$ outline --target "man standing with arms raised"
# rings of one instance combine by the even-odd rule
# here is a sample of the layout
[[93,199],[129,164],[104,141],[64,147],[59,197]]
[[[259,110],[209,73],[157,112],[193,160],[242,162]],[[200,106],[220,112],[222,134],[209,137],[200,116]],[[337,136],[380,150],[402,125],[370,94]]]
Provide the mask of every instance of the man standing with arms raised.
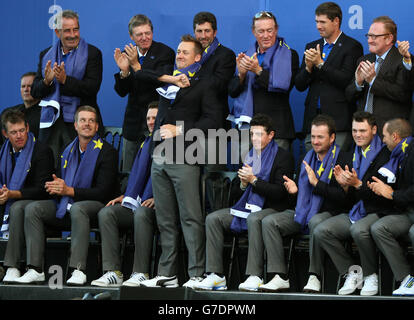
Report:
[[58,160],[64,147],[77,136],[73,126],[75,112],[80,105],[88,105],[94,107],[97,111],[99,127],[100,132],[103,133],[103,126],[97,103],[97,96],[102,80],[102,54],[100,50],[80,37],[80,29],[78,13],[69,10],[65,10],[57,15],[55,33],[59,40],[51,47],[41,52],[36,76],[31,89],[31,94],[35,98],[43,100],[38,104],[42,107],[40,125],[39,140],[49,144]]
[[131,18],[128,25],[129,35],[135,45],[129,44],[124,47],[124,53],[118,48],[115,49],[114,58],[121,72],[114,74],[115,80],[115,90],[119,96],[124,97],[128,94],[128,101],[125,112],[123,124],[123,153],[122,157],[123,161],[122,168],[123,171],[130,171],[138,149],[145,137],[146,128],[145,121],[146,108],[151,101],[158,100],[158,95],[155,89],[162,85],[157,79],[158,76],[171,73],[174,65],[174,51],[164,44],[153,40],[153,25],[150,19],[144,15],[138,14]]
[[306,44],[304,55],[300,70],[295,78],[295,86],[300,91],[308,90],[306,98],[302,132],[306,134],[305,145],[307,151],[311,150],[311,123],[317,114],[327,114],[335,120],[337,130],[336,137],[336,142],[344,151],[348,150],[352,143],[351,128],[351,118],[356,106],[346,101],[345,94],[346,87],[352,79],[355,70],[357,59],[363,55],[362,45],[357,41],[341,32],[342,10],[336,3],[326,2],[319,5],[315,11],[316,26],[321,38]]

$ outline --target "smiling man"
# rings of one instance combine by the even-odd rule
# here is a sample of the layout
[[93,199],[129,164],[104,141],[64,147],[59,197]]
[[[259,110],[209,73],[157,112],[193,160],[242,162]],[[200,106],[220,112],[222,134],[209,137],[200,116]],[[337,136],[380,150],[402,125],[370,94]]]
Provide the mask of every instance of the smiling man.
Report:
[[255,114],[260,113],[268,115],[273,120],[273,127],[278,128],[274,136],[279,146],[289,151],[291,140],[295,138],[295,132],[292,113],[289,102],[289,95],[294,83],[295,76],[298,70],[299,59],[296,51],[290,48],[282,37],[278,36],[279,27],[275,16],[271,12],[263,11],[258,13],[253,17],[252,26],[252,32],[256,40],[254,44],[245,52],[239,53],[236,59],[236,74],[229,83],[229,95],[235,99],[232,115],[232,119],[241,128],[248,125]]
[[[390,159],[390,152],[381,141],[377,131],[376,119],[371,113],[360,111],[353,114],[352,133],[355,144],[352,166],[335,166],[334,173],[336,180],[348,194],[349,202],[354,205],[349,212],[339,214],[324,221],[315,228],[314,235],[315,240],[330,257],[336,267],[339,274],[344,276],[345,282],[338,292],[339,295],[350,295],[363,283],[364,284],[360,292],[361,296],[369,296],[378,294],[377,258],[375,244],[370,234],[370,226],[382,216],[388,214],[393,206],[391,201],[375,194],[368,186],[375,178],[385,180],[379,171]],[[344,242],[352,238],[357,246],[360,258],[360,267],[353,257],[344,247]]]
[[57,160],[64,147],[75,138],[76,132],[73,127],[74,115],[78,107],[82,105],[90,105],[96,109],[101,132],[103,132],[103,127],[97,103],[97,96],[102,80],[102,55],[101,51],[81,38],[78,13],[69,10],[65,10],[57,15],[55,34],[59,40],[52,46],[42,51],[40,55],[37,73],[31,89],[32,97],[42,100],[39,104],[42,108],[40,122],[39,140],[50,145]]
[[376,118],[378,126],[379,134],[382,135],[382,127],[386,121],[396,117],[408,119],[411,109],[411,97],[412,93],[409,82],[409,72],[404,66],[403,62],[403,57],[395,46],[397,39],[397,26],[393,20],[387,16],[382,16],[374,19],[366,35],[370,53],[361,57],[358,61],[353,82],[349,84],[346,90],[346,96],[349,101],[356,101],[358,111],[366,111],[374,114]]
[[201,78],[210,78],[214,90],[221,107],[222,115],[222,122],[219,127],[224,127],[225,125],[224,121],[228,114],[228,85],[234,73],[236,65],[234,52],[220,43],[217,36],[217,21],[215,15],[209,12],[198,12],[193,19],[193,28],[195,38],[201,43],[204,50],[201,61],[202,67],[199,74]]
[[28,270],[22,277],[15,279],[15,282],[24,284],[45,282],[45,275],[43,271],[43,265],[45,246],[45,224],[53,225],[64,230],[71,230],[71,253],[69,265],[73,271],[67,285],[84,285],[87,280],[85,272],[89,242],[90,225],[97,225],[97,213],[111,199],[119,194],[118,171],[118,154],[114,148],[97,134],[99,126],[96,109],[90,106],[80,106],[75,114],[75,129],[78,135],[65,149],[58,166],[57,175],[53,175],[53,180],[46,182],[44,188],[54,200],[35,201],[25,207],[25,237],[26,241]]
[[207,215],[206,222],[206,265],[207,277],[201,282],[195,285],[195,289],[208,290],[227,290],[227,285],[223,267],[224,234],[225,230],[238,232],[247,230],[249,239],[248,258],[246,270],[247,280],[239,285],[239,290],[246,291],[257,291],[259,286],[262,282],[264,253],[264,248],[262,234],[262,220],[266,217],[277,212],[287,209],[289,205],[288,194],[283,185],[283,176],[293,177],[293,157],[289,152],[279,147],[274,140],[275,130],[272,126],[272,119],[266,115],[256,114],[251,121],[250,136],[253,147],[250,151],[238,173],[238,180],[232,184],[231,197],[238,202],[231,208],[223,208]]
[[183,35],[176,51],[176,66],[175,75],[163,76],[171,79],[174,83],[174,78],[183,79],[189,82],[189,86],[182,88],[175,92],[174,96],[160,96],[159,108],[154,129],[154,150],[151,171],[154,199],[156,206],[156,217],[161,240],[162,251],[158,267],[158,275],[154,278],[142,282],[141,286],[152,287],[177,287],[179,236],[179,229],[175,221],[181,220],[181,228],[188,251],[188,272],[190,279],[183,285],[192,288],[197,282],[201,281],[205,266],[205,244],[204,217],[201,207],[199,187],[200,175],[199,159],[205,159],[204,155],[194,155],[187,151],[191,145],[197,143],[196,138],[192,134],[194,128],[198,132],[202,131],[206,137],[208,129],[217,129],[220,121],[219,105],[216,97],[213,93],[208,79],[201,79],[198,75],[202,53],[202,46],[192,35]]
[[169,47],[162,43],[153,40],[153,25],[150,19],[146,15],[138,14],[131,18],[128,25],[130,39],[134,42],[125,46],[123,53],[119,48],[115,48],[114,59],[120,71],[114,75],[115,81],[115,90],[119,96],[124,97],[128,94],[128,99],[123,122],[123,142],[122,155],[123,161],[122,170],[127,172],[131,170],[135,156],[147,132],[145,121],[145,114],[147,106],[150,102],[158,99],[158,95],[155,89],[162,85],[157,79],[158,76],[171,73],[174,65],[174,51]]
[[363,55],[362,45],[357,41],[341,31],[342,10],[336,3],[326,2],[319,5],[315,11],[315,23],[321,38],[306,44],[305,50],[300,70],[295,78],[295,86],[300,91],[308,90],[306,99],[302,131],[307,134],[305,141],[305,146],[307,151],[312,148],[310,132],[312,119],[318,114],[326,114],[332,117],[335,121],[337,129],[336,142],[345,152],[352,144],[351,129],[351,117],[355,108],[353,104],[346,101],[345,96],[345,89],[351,80],[356,66],[357,59]]

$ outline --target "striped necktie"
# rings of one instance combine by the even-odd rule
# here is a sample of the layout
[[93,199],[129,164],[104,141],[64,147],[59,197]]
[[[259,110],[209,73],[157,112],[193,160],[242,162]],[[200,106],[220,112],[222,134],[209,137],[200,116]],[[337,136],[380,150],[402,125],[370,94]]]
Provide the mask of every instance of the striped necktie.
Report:
[[[371,88],[369,88],[369,91],[367,97],[366,111],[370,113],[373,113],[373,95],[370,91]],[[384,59],[383,59],[380,57],[378,57],[377,60],[376,74],[378,74],[383,63]]]

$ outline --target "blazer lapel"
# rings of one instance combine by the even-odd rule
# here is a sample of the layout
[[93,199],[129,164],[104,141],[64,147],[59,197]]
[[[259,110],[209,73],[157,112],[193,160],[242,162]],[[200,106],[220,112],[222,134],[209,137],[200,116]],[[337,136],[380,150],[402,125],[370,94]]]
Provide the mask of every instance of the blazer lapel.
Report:
[[174,104],[178,102],[186,95],[194,89],[199,82],[199,78],[198,75],[196,75],[191,79],[190,80],[190,86],[185,88],[180,88],[180,89],[177,93],[176,97],[174,101]]
[[[343,45],[345,38],[345,36],[343,32],[342,33],[336,42],[327,58],[325,62],[327,63],[334,58],[335,55],[339,52],[340,52],[341,48]],[[321,48],[321,54],[323,50],[323,44]]]

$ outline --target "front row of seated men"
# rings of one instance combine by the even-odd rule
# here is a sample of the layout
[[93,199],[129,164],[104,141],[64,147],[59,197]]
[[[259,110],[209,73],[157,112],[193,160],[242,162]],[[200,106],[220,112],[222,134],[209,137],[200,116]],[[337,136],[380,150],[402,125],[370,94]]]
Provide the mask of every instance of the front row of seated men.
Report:
[[[283,249],[282,237],[298,234],[310,234],[310,253],[309,280],[304,288],[304,292],[320,292],[325,252],[330,256],[340,274],[345,276],[345,281],[338,294],[351,294],[363,283],[361,295],[376,295],[378,290],[376,247],[382,252],[389,262],[395,277],[402,284],[393,294],[400,295],[414,294],[412,271],[399,241],[404,237],[414,242],[414,208],[413,204],[414,176],[414,158],[411,127],[405,119],[388,120],[383,129],[383,144],[377,134],[377,128],[373,114],[358,111],[353,118],[352,127],[355,149],[353,154],[343,153],[335,143],[335,123],[329,116],[319,115],[311,122],[312,149],[305,155],[294,182],[292,155],[277,145],[270,117],[259,114],[253,117],[250,130],[252,145],[232,191],[232,197],[237,200],[233,208],[224,208],[208,215],[206,219],[206,276],[192,283],[191,288],[205,290],[227,290],[223,267],[223,234],[227,229],[235,232],[248,231],[249,244],[246,280],[238,286],[240,290],[276,292],[290,289]],[[90,226],[98,222],[102,236],[103,276],[90,284],[100,286],[140,285],[153,286],[149,280],[150,251],[156,220],[150,173],[151,161],[150,136],[143,144],[135,159],[125,194],[116,198],[120,194],[117,177],[118,155],[110,145],[97,135],[98,127],[95,110],[87,106],[78,108],[74,124],[78,135],[62,154],[62,159],[55,176],[51,149],[35,140],[21,112],[11,110],[2,115],[3,133],[7,139],[1,150],[0,159],[1,184],[0,203],[4,212],[2,231],[8,240],[4,263],[7,271],[3,281],[7,283],[33,283],[44,282],[43,264],[46,227],[52,226],[71,231],[71,248],[70,267],[74,270],[66,284],[83,286],[87,281],[85,273],[89,241]],[[129,280],[124,282],[120,271],[119,228],[133,228],[135,247],[133,272]],[[344,247],[344,241],[353,239],[358,247],[361,263],[359,268]],[[157,108],[153,105],[146,114],[149,131],[153,131]],[[27,272],[20,275],[19,262],[25,246],[27,251]],[[267,270],[272,276],[267,284],[263,284],[263,263],[265,250],[267,255]],[[165,287],[179,285],[167,281]]]

